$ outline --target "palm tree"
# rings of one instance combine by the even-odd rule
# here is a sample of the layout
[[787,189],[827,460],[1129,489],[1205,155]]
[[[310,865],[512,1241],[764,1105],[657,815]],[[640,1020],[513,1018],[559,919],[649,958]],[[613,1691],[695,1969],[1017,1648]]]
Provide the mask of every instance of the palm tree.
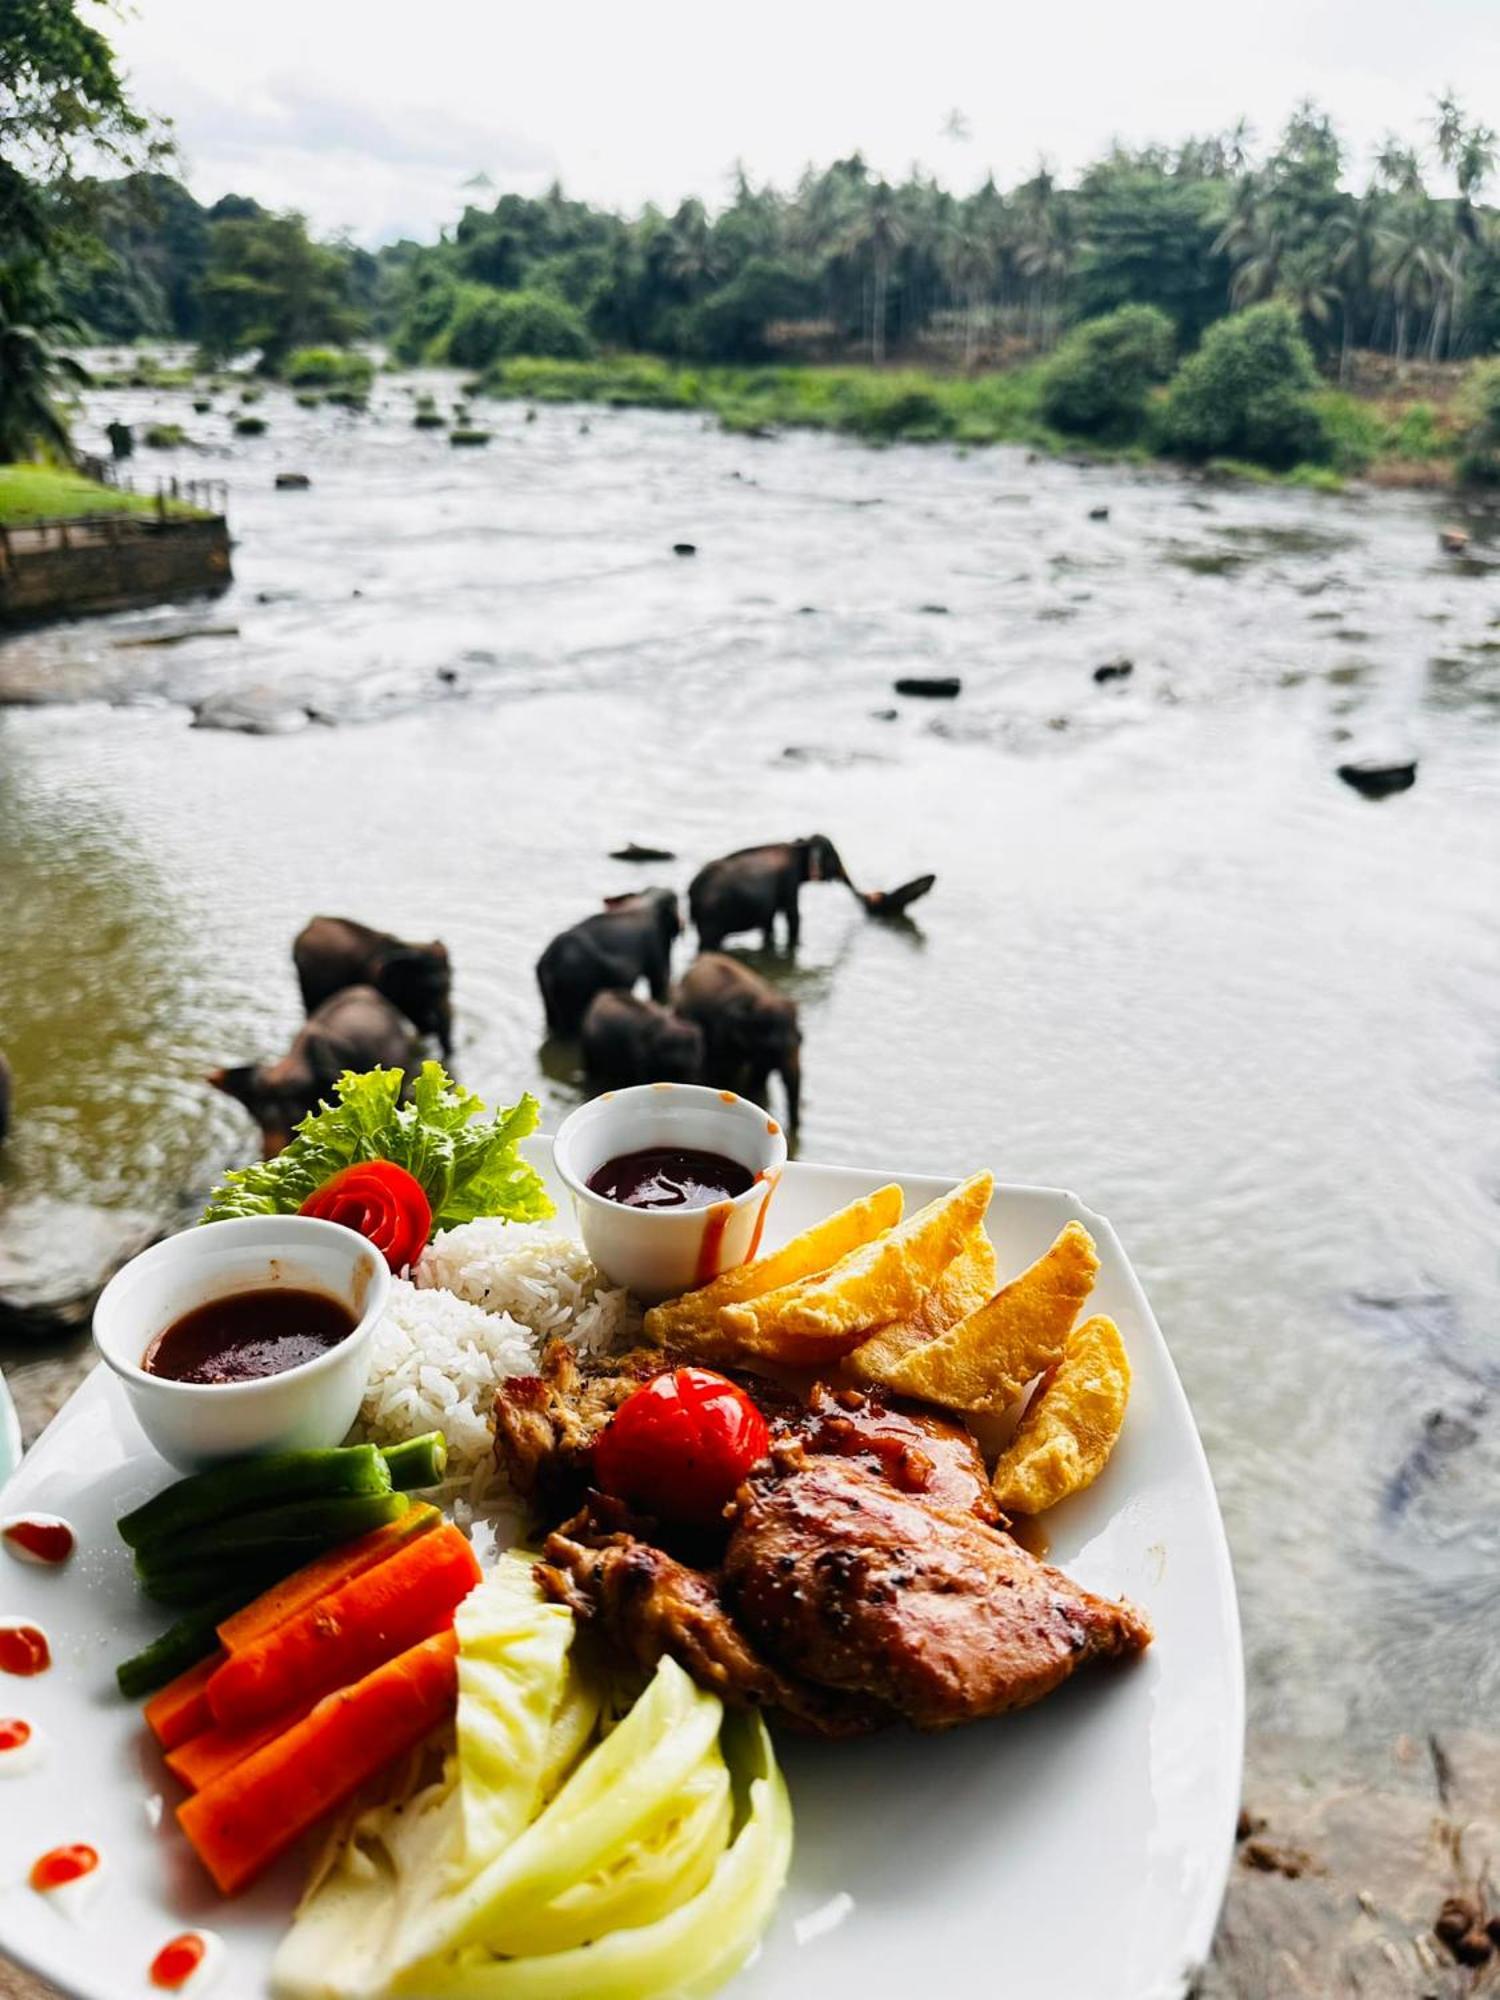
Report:
[[694,197],[682,202],[668,225],[664,264],[669,273],[689,293],[695,292],[715,275],[716,260],[712,229],[702,202]]
[[1335,275],[1335,259],[1327,243],[1314,239],[1299,246],[1285,257],[1279,270],[1276,294],[1295,310],[1306,327],[1317,333],[1326,329],[1343,300]]
[[[1480,123],[1470,125],[1451,90],[1438,99],[1433,125],[1436,144],[1442,163],[1454,172],[1458,193],[1453,215],[1453,239],[1449,256],[1451,309],[1447,328],[1449,353],[1461,319],[1464,266],[1470,249],[1483,239],[1483,216],[1476,199],[1496,164],[1497,135],[1493,129]],[[1437,358],[1438,323],[1435,315],[1433,334],[1433,359]]]
[[881,367],[885,357],[885,334],[890,271],[894,256],[907,240],[908,228],[895,191],[883,177],[865,190],[863,201],[846,228],[842,249],[869,258],[873,281],[871,328],[871,362]]
[[1000,244],[991,218],[979,207],[977,198],[963,205],[948,227],[940,252],[944,273],[955,295],[962,301],[964,316],[964,365],[971,369],[975,355],[981,306],[993,289],[1000,259]]
[[1395,314],[1395,356],[1399,364],[1408,358],[1407,336],[1411,312],[1421,310],[1431,301],[1443,274],[1442,260],[1434,239],[1431,205],[1424,199],[1410,197],[1397,202],[1383,229],[1377,276],[1391,296]]
[[1375,288],[1375,275],[1381,247],[1380,223],[1381,197],[1372,183],[1362,198],[1333,217],[1329,225],[1333,275],[1337,283],[1342,316],[1339,380],[1342,384],[1347,378],[1351,346],[1351,303],[1370,296]]
[[61,342],[82,339],[80,326],[56,309],[39,265],[18,264],[0,273],[0,463],[29,459],[41,449],[69,462],[75,457],[67,423],[54,398],[60,385],[87,386],[90,379],[81,364],[59,350]]
[[1046,346],[1067,277],[1071,274],[1078,247],[1076,221],[1073,208],[1058,187],[1055,177],[1043,160],[1031,180],[1017,189],[1014,196],[1017,237],[1015,256],[1018,270],[1032,282],[1029,312],[1031,338],[1037,346]]

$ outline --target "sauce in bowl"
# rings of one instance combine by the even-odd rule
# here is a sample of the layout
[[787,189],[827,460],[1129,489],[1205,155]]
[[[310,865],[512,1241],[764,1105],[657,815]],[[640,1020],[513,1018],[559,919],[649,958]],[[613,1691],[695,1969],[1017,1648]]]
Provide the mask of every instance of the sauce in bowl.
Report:
[[140,1365],[147,1373],[186,1384],[217,1385],[245,1382],[277,1375],[322,1356],[349,1336],[358,1322],[356,1316],[340,1299],[315,1290],[282,1286],[262,1286],[231,1293],[197,1306],[168,1325],[149,1345]]
[[756,1175],[744,1165],[720,1153],[690,1148],[652,1147],[619,1155],[596,1170],[587,1180],[588,1189],[623,1206],[641,1209],[698,1209],[734,1199],[755,1185]]

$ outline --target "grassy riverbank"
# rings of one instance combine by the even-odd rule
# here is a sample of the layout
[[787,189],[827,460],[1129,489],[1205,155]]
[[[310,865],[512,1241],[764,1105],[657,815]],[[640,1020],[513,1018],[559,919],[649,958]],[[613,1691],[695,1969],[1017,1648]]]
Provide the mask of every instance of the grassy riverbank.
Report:
[[[512,359],[489,373],[483,386],[497,396],[534,402],[570,402],[708,412],[730,431],[754,435],[791,427],[841,432],[872,443],[949,441],[969,445],[1005,443],[1058,453],[1080,453],[1146,461],[1160,456],[1149,418],[1140,442],[1110,449],[1060,432],[1042,416],[1043,362],[970,377],[913,369],[873,370],[863,367],[769,366],[754,368],[682,367],[647,356],[616,355],[587,361]],[[1337,487],[1346,476],[1370,476],[1385,484],[1443,484],[1452,476],[1460,425],[1444,405],[1392,397],[1368,398],[1324,388],[1314,398],[1333,446],[1331,461],[1277,475],[1231,461],[1213,461],[1208,469],[1260,478],[1280,477],[1306,486]]]
[[[154,496],[132,493],[96,482],[70,469],[32,464],[0,464],[0,527],[22,527],[45,521],[99,516],[105,514],[140,514],[158,511]],[[194,518],[202,511],[177,501],[167,501],[167,512],[181,518]]]

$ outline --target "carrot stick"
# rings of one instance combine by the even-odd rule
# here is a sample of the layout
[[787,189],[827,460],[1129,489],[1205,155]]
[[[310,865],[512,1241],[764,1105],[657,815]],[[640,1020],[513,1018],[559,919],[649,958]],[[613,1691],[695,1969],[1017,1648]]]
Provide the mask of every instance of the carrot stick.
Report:
[[341,1804],[382,1767],[413,1747],[445,1718],[457,1698],[456,1635],[450,1629],[432,1636],[382,1664],[355,1684],[328,1695],[303,1719],[179,1807],[177,1819],[222,1894],[233,1895],[252,1881],[318,1819]]
[[346,1686],[450,1624],[455,1608],[480,1578],[480,1569],[469,1542],[457,1528],[446,1524],[420,1537],[231,1655],[208,1682],[208,1703],[215,1726],[237,1728],[261,1721],[333,1689]]
[[286,1733],[304,1718],[314,1704],[311,1698],[288,1710],[260,1722],[233,1729],[208,1726],[167,1754],[164,1762],[191,1793],[206,1788],[278,1736]]
[[215,1652],[160,1689],[144,1706],[145,1718],[163,1750],[170,1751],[213,1725],[206,1692],[209,1680],[226,1659],[222,1652]]
[[439,1508],[418,1502],[396,1520],[338,1548],[330,1550],[278,1582],[218,1626],[218,1638],[229,1653],[240,1651],[324,1596],[387,1559],[414,1538],[436,1527],[442,1518]]

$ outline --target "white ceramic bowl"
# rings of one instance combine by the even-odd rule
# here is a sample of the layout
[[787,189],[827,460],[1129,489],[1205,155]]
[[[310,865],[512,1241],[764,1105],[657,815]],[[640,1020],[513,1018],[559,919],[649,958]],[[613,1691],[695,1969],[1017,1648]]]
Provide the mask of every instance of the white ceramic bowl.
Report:
[[[367,1239],[342,1225],[297,1215],[238,1219],[193,1227],[146,1250],[121,1269],[105,1288],[94,1310],[93,1335],[100,1356],[123,1381],[137,1419],[156,1451],[182,1470],[193,1471],[228,1458],[275,1451],[335,1446],[343,1440],[357,1415],[369,1373],[372,1334],[389,1298],[390,1273],[383,1257]],[[140,1364],[153,1339],[183,1314],[224,1294],[267,1285],[318,1290],[340,1299],[357,1318],[353,1332],[322,1355],[277,1375],[231,1384],[189,1384],[148,1373]]]
[[[732,1093],[703,1086],[660,1083],[606,1093],[578,1108],[566,1119],[553,1142],[556,1170],[572,1194],[583,1240],[592,1260],[607,1278],[649,1303],[676,1296],[755,1256],[770,1202],[787,1160],[786,1138],[780,1124],[762,1107]],[[625,1206],[591,1190],[586,1183],[607,1162],[623,1154],[660,1146],[705,1150],[732,1158],[756,1176],[750,1188],[735,1198],[696,1208],[645,1209]]]

